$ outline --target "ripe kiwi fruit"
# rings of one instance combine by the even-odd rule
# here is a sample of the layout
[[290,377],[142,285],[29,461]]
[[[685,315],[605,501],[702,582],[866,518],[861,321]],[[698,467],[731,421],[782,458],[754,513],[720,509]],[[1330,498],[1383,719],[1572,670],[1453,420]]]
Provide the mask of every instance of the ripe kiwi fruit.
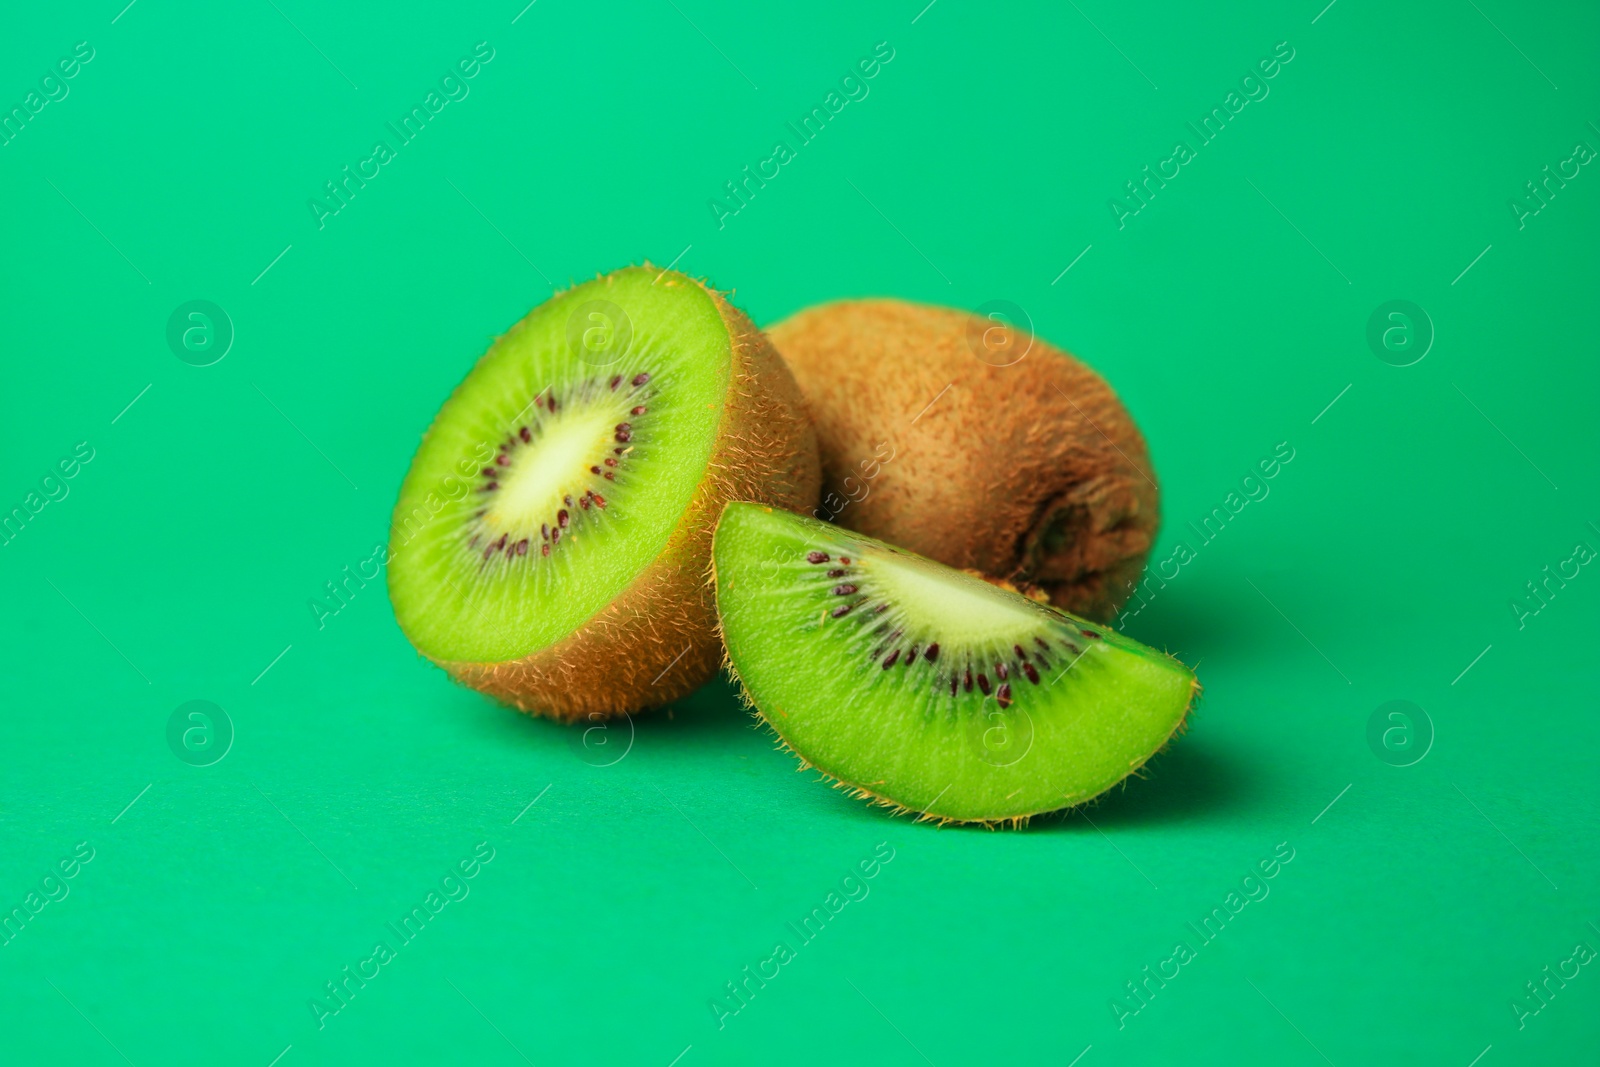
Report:
[[392,519],[388,585],[397,620],[412,645],[459,681],[526,710],[566,720],[627,712],[676,699],[708,680],[720,662],[714,596],[706,581],[713,527],[727,499],[755,499],[779,508],[810,509],[818,500],[819,472],[815,434],[788,369],[758,329],[719,292],[678,272],[626,268],[563,292],[535,309],[495,342],[440,409],[413,460]]
[[795,376],[816,419],[823,473],[822,507],[813,514],[959,568],[1040,588],[1056,606],[1091,618],[1109,621],[1127,598],[1153,545],[1159,519],[1159,497],[1145,442],[1131,417],[1107,383],[1084,364],[1026,332],[967,312],[884,299],[832,303],[805,310],[768,329]]
[[1193,673],[1180,662],[1107,629],[957,570],[829,524],[755,504],[729,503],[714,534],[713,567],[728,663],[762,718],[800,758],[861,797],[944,821],[1023,824],[1030,816],[1086,802],[1134,772],[1181,729],[1199,688]]

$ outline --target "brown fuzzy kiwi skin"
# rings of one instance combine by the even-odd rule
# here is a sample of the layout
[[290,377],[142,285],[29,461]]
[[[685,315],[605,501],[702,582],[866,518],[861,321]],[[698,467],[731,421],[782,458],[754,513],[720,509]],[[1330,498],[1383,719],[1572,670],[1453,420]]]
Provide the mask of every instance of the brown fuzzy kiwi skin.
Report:
[[[888,299],[836,302],[805,310],[767,330],[795,375],[815,417],[822,462],[824,503],[847,501],[833,521],[950,565],[1041,588],[1057,607],[1100,622],[1113,618],[1141,574],[1159,526],[1159,494],[1143,436],[1113,390],[1095,371],[1042,340],[966,312]],[[983,333],[990,330],[988,352],[1026,353],[1008,366],[996,366],[979,358]],[[885,445],[895,450],[868,476]]]
[[683,274],[665,270],[655,283],[664,287],[699,286],[713,299],[731,338],[733,364],[717,437],[705,476],[660,555],[620,595],[566,638],[519,660],[499,663],[438,662],[454,679],[522,710],[568,722],[600,719],[664,704],[694,691],[716,672],[721,656],[714,592],[705,582],[715,524],[727,500],[753,500],[796,512],[810,511],[818,502],[820,478],[817,442],[805,402],[787,366],[763,334],[723,293]]

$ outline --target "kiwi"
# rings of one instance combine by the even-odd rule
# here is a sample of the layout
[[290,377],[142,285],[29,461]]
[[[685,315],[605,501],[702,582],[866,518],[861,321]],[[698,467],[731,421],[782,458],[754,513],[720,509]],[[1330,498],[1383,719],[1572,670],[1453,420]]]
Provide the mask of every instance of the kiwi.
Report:
[[816,419],[823,473],[822,507],[814,514],[947,564],[1041,588],[1055,605],[1095,619],[1111,620],[1136,584],[1157,533],[1159,494],[1144,440],[1124,406],[1102,378],[1072,357],[1023,331],[969,313],[888,299],[831,303],[804,311],[768,330],[794,373]]
[[392,520],[388,585],[397,620],[412,645],[456,679],[523,709],[566,720],[628,712],[675,699],[708,680],[720,661],[713,593],[705,583],[713,527],[725,500],[754,498],[780,508],[808,509],[817,502],[819,476],[815,437],[792,376],[761,333],[720,293],[679,273],[644,266],[620,270],[556,295],[497,339],[440,410],[410,465]]
[[1193,673],[1178,661],[1102,627],[949,567],[820,521],[749,503],[729,503],[714,534],[713,567],[728,662],[757,711],[795,754],[857,795],[941,821],[1023,824],[1030,816],[1086,802],[1133,773],[1182,728],[1199,688]]

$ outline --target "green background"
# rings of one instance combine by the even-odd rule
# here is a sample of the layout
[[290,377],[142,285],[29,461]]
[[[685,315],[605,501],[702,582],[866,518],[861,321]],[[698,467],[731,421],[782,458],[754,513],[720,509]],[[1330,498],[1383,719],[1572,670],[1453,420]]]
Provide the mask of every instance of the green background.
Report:
[[[1583,542],[1598,548],[1593,324],[1600,176],[1589,164],[1521,227],[1508,203],[1582,141],[1600,147],[1595,9],[1469,2],[1192,5],[743,4],[674,0],[624,6],[548,0],[334,9],[298,0],[108,2],[13,9],[0,36],[0,104],[10,110],[81,40],[95,56],[0,152],[4,221],[0,508],[9,513],[82,441],[95,456],[1,551],[6,745],[0,792],[0,908],[17,908],[79,841],[95,856],[0,952],[6,1061],[26,1063],[720,1063],[850,1061],[889,1064],[1174,1062],[1535,1064],[1596,1047],[1600,975],[1587,965],[1520,1027],[1511,1002],[1582,943],[1600,948],[1594,649],[1600,576],[1588,565],[1521,624],[1510,603]],[[1161,559],[1281,441],[1296,458],[1130,622],[1131,633],[1196,663],[1207,693],[1185,739],[1089,813],[1037,820],[1025,833],[935,828],[889,817],[795,772],[722,683],[599,739],[517,715],[454,685],[411,652],[375,582],[319,627],[307,602],[374,551],[419,432],[488,341],[555,288],[646,257],[711,279],[764,324],[822,299],[879,294],[968,307],[1005,299],[1112,381],[1144,428],[1166,492]],[[306,204],[483,40],[495,58],[321,230]],[[496,850],[469,889],[321,1028],[308,1005],[482,841]],[[868,87],[722,228],[707,205],[881,41],[895,51]],[[893,862],[723,1028],[708,1005],[883,842]],[[1112,1003],[1283,842],[1295,851],[1269,888],[1121,1027]],[[237,334],[225,359],[197,368],[167,346],[168,316],[193,298],[220,304]],[[1366,343],[1368,317],[1393,298],[1422,307],[1437,337],[1421,362],[1396,368]],[[196,698],[223,707],[236,736],[220,763],[190,767],[167,745],[168,718]],[[1392,699],[1419,705],[1435,739],[1420,763],[1392,767],[1367,741],[1368,718]],[[1211,145],[1188,130],[1282,41],[1295,55]],[[1197,156],[1120,230],[1107,201],[1181,139]]]

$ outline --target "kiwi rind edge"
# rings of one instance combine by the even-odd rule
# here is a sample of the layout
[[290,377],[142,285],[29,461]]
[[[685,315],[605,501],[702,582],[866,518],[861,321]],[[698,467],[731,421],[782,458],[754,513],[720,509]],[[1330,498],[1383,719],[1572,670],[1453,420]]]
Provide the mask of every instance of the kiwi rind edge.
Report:
[[[1190,697],[1178,721],[1161,744],[1131,767],[1128,773],[1091,796],[1056,807],[994,819],[971,818],[944,815],[931,811],[920,811],[874,792],[866,785],[848,781],[813,764],[785,740],[763,710],[758,706],[733,663],[719,617],[716,628],[717,643],[722,650],[721,667],[735,683],[735,689],[744,707],[772,736],[775,748],[797,760],[796,772],[813,770],[831,787],[876,807],[887,808],[892,817],[914,815],[913,823],[932,822],[938,826],[979,827],[990,830],[1026,828],[1034,817],[1068,812],[1096,804],[1114,788],[1125,787],[1130,777],[1146,778],[1142,772],[1152,759],[1166,751],[1175,739],[1184,733],[1203,693],[1203,687],[1197,678],[1191,678]],[[716,583],[716,566],[714,554],[707,568],[705,585],[714,591]],[[986,579],[1003,586],[1007,583]]]
[[1064,815],[1074,810],[1096,805],[1114,789],[1125,786],[1131,777],[1147,778],[1142,772],[1151,760],[1165,752],[1176,738],[1185,732],[1203,689],[1198,680],[1193,681],[1190,699],[1179,721],[1159,747],[1132,767],[1127,775],[1092,796],[1057,807],[993,819],[969,818],[942,815],[931,811],[920,811],[873,792],[866,786],[844,780],[811,763],[782,738],[765,714],[754,702],[725,653],[723,667],[738,684],[736,688],[744,705],[773,736],[776,748],[798,760],[797,773],[812,769],[831,787],[874,806],[888,809],[891,816],[915,815],[913,822],[932,822],[939,826],[978,827],[989,830],[1008,829],[1025,829],[1033,818],[1056,814]]
[[[781,356],[743,311],[705,280],[664,269],[656,281],[665,287],[697,285],[710,297],[730,334],[731,367],[727,403],[721,412],[716,445],[702,480],[663,551],[606,607],[559,641],[520,659],[502,662],[439,661],[453,679],[524,711],[568,722],[597,719],[663,705],[695,691],[715,673],[722,652],[714,596],[701,587],[702,560],[709,561],[712,533],[725,501],[750,500],[801,512],[816,507],[820,492],[820,472],[815,432],[798,388]],[[646,260],[639,266],[596,276],[602,281],[630,269],[655,271]],[[590,282],[551,295],[552,301]]]

